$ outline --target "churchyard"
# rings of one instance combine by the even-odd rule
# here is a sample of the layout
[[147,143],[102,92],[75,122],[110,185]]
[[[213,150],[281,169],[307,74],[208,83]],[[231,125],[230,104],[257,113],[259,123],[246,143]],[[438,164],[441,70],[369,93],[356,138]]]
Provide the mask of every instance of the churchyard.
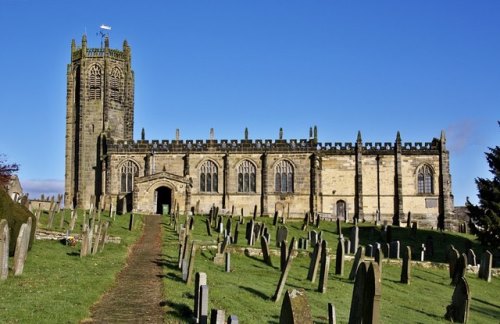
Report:
[[[276,245],[277,231],[283,224],[273,225],[273,217],[255,217],[254,232],[271,240],[254,237],[253,245],[248,245],[251,238],[247,236],[247,227],[252,218],[235,216],[212,217],[212,221],[207,222],[207,216],[196,216],[192,219],[182,216],[166,221],[164,236],[164,286],[166,305],[166,322],[193,320],[195,307],[202,323],[201,308],[195,305],[196,293],[201,294],[201,290],[195,288],[201,275],[206,286],[204,292],[209,297],[205,299],[206,317],[209,323],[211,316],[218,316],[229,322],[229,316],[237,317],[240,323],[279,323],[283,313],[282,304],[287,291],[298,290],[304,293],[310,308],[310,315],[314,323],[329,323],[329,302],[333,306],[337,323],[349,323],[356,271],[353,267],[354,253],[345,254],[343,274],[338,274],[336,265],[338,242],[337,225],[335,221],[320,221],[317,229],[315,220],[306,226],[302,220],[287,221],[284,225],[288,229],[286,252],[293,237],[297,243],[285,280],[282,271],[281,249]],[[450,322],[444,318],[455,290],[447,261],[451,244],[461,253],[472,248],[480,261],[482,250],[471,235],[413,228],[375,226],[370,223],[359,223],[358,228],[360,246],[364,246],[365,261],[375,261],[376,242],[399,241],[400,250],[398,259],[394,243],[388,248],[393,248],[392,258],[383,258],[380,276],[380,290],[378,316],[381,323],[409,323]],[[497,277],[488,282],[479,278],[469,265],[469,270],[464,273],[470,292],[468,323],[492,323],[500,319],[500,285]],[[318,241],[319,232],[326,245],[329,262],[325,262],[326,272],[311,241]],[[353,242],[354,226],[350,223],[340,223],[343,237]],[[412,262],[404,262],[407,256],[408,245]],[[276,300],[276,294],[284,280],[281,293]],[[224,239],[224,232],[230,233],[232,239]],[[371,265],[376,267],[379,263],[366,263],[366,270]],[[387,255],[387,250],[381,244],[381,251]],[[422,252],[422,245],[426,242],[428,247]],[[193,230],[186,230],[191,222]],[[357,309],[354,313],[361,313],[365,310]],[[326,278],[322,279],[322,273],[327,273]],[[424,262],[420,262],[423,253]],[[267,229],[261,230],[263,224]]]

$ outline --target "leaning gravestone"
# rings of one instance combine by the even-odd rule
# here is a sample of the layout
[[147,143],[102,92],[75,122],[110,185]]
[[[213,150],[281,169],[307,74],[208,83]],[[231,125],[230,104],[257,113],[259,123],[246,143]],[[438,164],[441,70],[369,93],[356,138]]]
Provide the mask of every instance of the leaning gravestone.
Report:
[[375,262],[379,265],[379,268],[380,276],[382,276],[382,264],[384,257],[384,255],[382,250],[380,246],[375,249],[374,258]]
[[454,271],[451,285],[456,285],[461,277],[464,277],[466,272],[467,262],[467,257],[464,253],[463,254],[462,253],[455,264]]
[[212,309],[211,312],[211,318],[210,323],[213,324],[225,324],[225,311],[220,309]]
[[336,324],[336,319],[335,308],[333,304],[332,303],[328,303],[328,324]]
[[327,241],[323,240],[321,244],[321,264],[318,291],[325,294],[327,286],[329,269],[330,262],[330,258],[327,251]]
[[307,280],[309,280],[314,283],[316,275],[317,270],[319,266],[321,257],[321,250],[322,246],[320,243],[316,243],[312,254],[311,257],[309,268],[307,276]]
[[344,272],[344,268],[345,254],[343,240],[340,236],[339,241],[337,246],[336,257],[336,265],[335,274],[338,275],[343,276]]
[[453,245],[450,245],[447,255],[447,260],[449,264],[449,276],[452,280],[455,272],[455,267],[459,257],[459,252],[455,249]]
[[193,312],[195,317],[195,322],[198,322],[200,309],[200,289],[202,285],[207,285],[207,277],[206,273],[202,272],[197,272],[195,275],[195,279],[194,300],[194,308]]
[[2,219],[0,222],[0,280],[5,280],[8,276],[8,267],[9,249],[10,233],[8,223],[6,219]]
[[457,283],[452,296],[452,300],[451,304],[446,307],[446,311],[445,318],[453,322],[463,323],[467,323],[469,312],[471,297],[467,281],[464,277],[460,277]]
[[191,248],[191,251],[188,266],[187,273],[186,284],[190,284],[192,280],[192,274],[194,269],[194,265],[196,252],[196,245],[193,241]]
[[286,280],[291,267],[291,263],[293,259],[292,255],[294,250],[295,238],[292,238],[289,249],[287,261],[284,269],[281,274],[275,293],[272,298],[275,302],[278,302],[279,298],[280,298],[283,291]]
[[263,255],[264,262],[268,265],[272,267],[272,261],[270,255],[268,242],[264,236],[261,236],[261,247]]
[[14,257],[14,276],[22,275],[24,267],[25,259],[26,261],[31,231],[31,225],[32,219],[30,216],[27,223],[22,224],[19,233],[16,244],[15,252]]
[[478,277],[479,278],[485,280],[488,282],[491,282],[491,272],[493,257],[492,253],[488,251],[487,251],[482,255]]
[[410,285],[411,269],[411,247],[407,245],[405,250],[404,248],[403,257],[403,261],[402,265],[401,278],[400,282],[406,284]]
[[280,319],[279,324],[306,324],[313,323],[310,306],[303,290],[295,290],[286,292],[281,308]]
[[476,256],[473,250],[471,249],[470,248],[467,252],[467,256],[468,264],[473,265],[471,266],[476,266],[477,264],[476,260]]
[[380,274],[378,271],[378,265],[374,264],[374,262],[362,262],[359,267],[354,285],[350,312],[349,319],[349,323],[380,323],[380,312],[381,286]]
[[350,253],[354,254],[357,250],[359,245],[359,230],[358,226],[354,226],[351,230],[350,239],[351,242]]
[[355,255],[354,261],[352,266],[351,271],[349,275],[349,280],[354,280],[359,267],[364,261],[365,255],[365,249],[363,246],[359,246],[357,251]]
[[286,240],[281,242],[280,251],[280,268],[281,272],[283,272],[286,266],[286,264],[288,257],[287,241]]

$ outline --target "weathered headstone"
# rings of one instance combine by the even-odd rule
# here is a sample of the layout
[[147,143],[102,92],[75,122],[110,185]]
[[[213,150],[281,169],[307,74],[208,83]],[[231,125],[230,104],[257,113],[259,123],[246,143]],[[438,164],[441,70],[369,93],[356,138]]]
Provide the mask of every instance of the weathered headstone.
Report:
[[273,219],[273,225],[275,226],[277,225],[278,217],[278,211],[275,211]]
[[395,241],[390,243],[390,258],[395,259],[400,259],[400,243],[399,241]]
[[328,324],[336,324],[336,317],[335,308],[333,304],[332,303],[328,303]]
[[351,230],[350,237],[351,245],[350,249],[350,253],[354,253],[353,254],[357,251],[359,244],[359,229],[357,226],[353,226]]
[[383,251],[382,251],[381,247],[377,247],[375,250],[374,255],[374,259],[377,264],[378,264],[379,268],[380,275],[382,276],[382,265],[384,257]]
[[407,215],[407,225],[406,223],[407,228],[410,228],[411,224],[411,212],[409,211]]
[[360,264],[364,262],[365,254],[365,249],[363,246],[359,246],[357,252],[356,252],[352,267],[349,276],[349,280],[354,280],[356,276],[356,274],[360,265]]
[[10,232],[7,220],[2,218],[0,221],[0,280],[5,280],[8,276],[8,268],[9,252]]
[[459,257],[459,252],[455,249],[453,245],[450,245],[447,254],[447,259],[449,266],[449,276],[452,280],[455,272],[455,267]]
[[254,205],[253,218],[255,220],[257,216],[257,205]]
[[468,318],[471,299],[471,296],[466,278],[464,277],[460,277],[457,282],[452,296],[452,300],[451,304],[447,306],[446,311],[445,318],[455,323],[467,323]]
[[280,268],[281,272],[283,272],[286,266],[286,264],[288,257],[287,241],[286,240],[281,242],[280,251]]
[[251,246],[252,244],[253,246],[254,236],[254,221],[252,220],[251,219],[249,223],[247,223],[246,230],[246,234],[247,244]]
[[330,258],[328,254],[327,247],[327,241],[323,240],[321,244],[322,244],[321,251],[321,262],[320,275],[318,288],[318,292],[325,293],[326,291],[328,279],[329,268],[330,262]]
[[423,262],[425,258],[426,247],[424,243],[422,243],[420,249],[420,261],[422,261]]
[[339,235],[339,237],[342,233],[341,223],[340,218],[337,217],[336,222],[337,228],[336,226],[337,230],[337,235]]
[[200,296],[199,308],[198,323],[203,324],[208,324],[208,300],[209,302],[208,296],[209,292],[208,285],[201,285],[200,288],[199,296]]
[[25,261],[27,257],[29,242],[31,234],[32,218],[30,217],[27,222],[21,225],[16,243],[13,268],[14,268],[14,276],[22,275]]
[[238,317],[235,315],[230,315],[227,320],[227,324],[239,324]]
[[198,322],[198,319],[200,311],[200,301],[201,303],[200,296],[200,289],[202,285],[207,285],[207,277],[206,273],[202,272],[197,272],[195,275],[195,279],[194,300],[194,308],[193,312],[195,317],[195,321]]
[[478,276],[478,278],[485,280],[488,282],[491,282],[491,272],[493,261],[493,256],[491,252],[487,251],[482,254],[480,266]]
[[280,324],[311,324],[313,323],[310,306],[303,290],[299,291],[294,289],[294,290],[286,292],[282,305],[280,315]]
[[372,244],[368,244],[366,248],[366,256],[369,257],[373,257],[374,251],[373,253],[374,248],[373,250],[373,246]]
[[261,247],[264,261],[267,265],[272,266],[272,261],[270,255],[268,242],[264,236],[261,236]]
[[225,324],[225,311],[220,309],[212,309],[211,312],[211,318],[210,323],[213,324]]
[[193,241],[191,248],[191,251],[188,265],[186,283],[189,284],[190,284],[192,280],[192,276],[194,268],[195,259],[196,253],[196,245]]
[[338,275],[343,276],[344,274],[344,269],[345,253],[343,241],[343,237],[339,237],[336,254],[336,265],[335,274]]
[[225,255],[225,272],[229,272],[231,271],[230,256],[231,256],[229,252],[226,252]]
[[401,278],[400,282],[406,284],[410,284],[411,272],[411,247],[407,245],[405,250],[404,248],[403,256],[402,269],[401,274]]
[[180,270],[182,267],[182,262],[185,258],[188,246],[189,238],[189,234],[186,234],[184,238],[180,252],[181,252],[179,256],[179,263],[178,265]]
[[346,255],[350,254],[350,251],[351,247],[350,249],[351,244],[350,240],[347,238],[344,239],[345,253]]
[[318,234],[315,230],[309,232],[309,238],[308,238],[310,242],[311,246],[313,246],[314,247],[318,241]]
[[467,257],[463,252],[459,257],[455,265],[454,270],[452,281],[451,285],[456,285],[461,277],[464,277],[466,272],[467,264]]
[[476,266],[477,264],[476,260],[476,256],[473,250],[472,249],[468,249],[467,254],[467,260],[469,265]]
[[320,226],[320,216],[318,213],[316,216],[315,224],[316,228],[319,228]]
[[307,276],[307,280],[309,280],[314,283],[317,271],[318,270],[321,259],[321,250],[322,246],[320,243],[316,243],[313,250],[311,257],[310,263]]
[[293,253],[295,238],[292,238],[289,249],[287,261],[285,267],[285,268],[281,273],[281,274],[275,293],[272,298],[275,302],[278,302],[281,295],[283,291],[286,280],[291,267],[291,265],[293,258]]
[[377,265],[372,262],[362,262],[359,267],[354,285],[350,312],[349,319],[349,323],[380,323],[380,311],[381,289],[381,283],[379,270]]
[[88,231],[88,226],[87,224],[83,224],[83,227],[81,235],[81,240],[80,257],[83,257],[87,255],[88,251]]
[[239,231],[239,227],[240,223],[238,222],[236,222],[236,224],[234,232],[233,242],[231,243],[236,244],[238,243]]

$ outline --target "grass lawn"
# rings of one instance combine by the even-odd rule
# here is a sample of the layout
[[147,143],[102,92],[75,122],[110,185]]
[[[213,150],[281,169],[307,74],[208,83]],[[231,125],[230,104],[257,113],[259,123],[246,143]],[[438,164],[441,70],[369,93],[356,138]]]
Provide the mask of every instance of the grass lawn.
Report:
[[[108,234],[121,237],[121,244],[107,243],[103,252],[83,258],[79,257],[80,243],[73,247],[67,246],[58,241],[36,241],[28,255],[22,276],[16,277],[10,272],[8,279],[0,283],[0,322],[5,323],[74,323],[88,317],[90,308],[113,283],[116,275],[124,265],[129,247],[141,236],[143,222],[142,217],[136,216],[135,231],[128,232],[129,215],[117,216],[110,226]],[[47,222],[47,214],[42,214],[40,227],[44,228]],[[75,232],[79,232],[82,220],[82,215],[80,212]],[[53,219],[56,230],[59,224],[59,214]],[[70,221],[68,211],[66,217],[66,223]],[[13,264],[13,258],[9,258],[9,265]],[[103,215],[103,219],[109,220],[107,216]]]
[[[209,308],[225,309],[227,318],[230,314],[237,315],[241,323],[278,323],[282,299],[277,304],[270,300],[275,291],[280,276],[278,256],[272,257],[274,267],[270,267],[263,262],[261,257],[246,256],[235,252],[231,253],[231,273],[224,272],[224,266],[215,265],[212,260],[216,250],[206,249],[198,249],[193,272],[206,272],[209,289]],[[382,276],[382,290],[381,315],[382,323],[422,323],[445,322],[444,317],[446,307],[450,302],[453,291],[447,269],[412,267],[410,286],[400,284],[401,266],[394,264],[384,264]],[[353,283],[347,279],[352,263],[346,262],[344,276],[334,275],[335,261],[331,261],[327,292],[323,294],[317,292],[319,274],[314,284],[306,279],[310,258],[305,254],[301,254],[293,260],[285,289],[300,288],[304,289],[310,304],[314,321],[320,323],[327,323],[327,303],[335,304],[338,323],[346,323],[348,319],[353,288]],[[165,259],[164,282],[166,305],[166,323],[187,322],[192,317],[194,284],[186,285],[181,279],[181,271],[177,268],[178,242],[176,233],[170,226],[166,226],[163,250]],[[470,323],[497,323],[500,316],[500,281],[496,278],[490,283],[477,279],[475,275],[469,273],[467,277],[472,297],[469,319]],[[464,251],[466,243],[472,236],[420,230],[416,239],[410,239],[409,230],[402,228],[394,228],[393,238],[402,240],[402,246],[407,245],[418,247],[430,235],[434,236],[435,255],[432,261],[443,261],[447,245],[451,243],[460,251]],[[196,216],[195,228],[192,235],[202,245],[211,241],[216,242],[216,236],[211,237],[207,235],[203,216]],[[337,239],[335,222],[323,222],[320,226],[331,250],[331,255],[335,254]],[[361,224],[360,232],[362,245],[380,240],[380,229],[373,230],[366,224]],[[288,237],[307,237],[307,233],[300,230],[302,222],[290,222],[287,226],[290,232]],[[269,218],[258,218],[257,221],[266,221],[272,235],[271,246],[275,249],[275,237],[276,231]],[[245,247],[245,226],[240,226],[238,246]],[[345,224],[343,231],[347,237],[350,230],[350,224]],[[479,257],[480,251],[476,242],[471,242]],[[253,247],[260,248],[260,243]]]

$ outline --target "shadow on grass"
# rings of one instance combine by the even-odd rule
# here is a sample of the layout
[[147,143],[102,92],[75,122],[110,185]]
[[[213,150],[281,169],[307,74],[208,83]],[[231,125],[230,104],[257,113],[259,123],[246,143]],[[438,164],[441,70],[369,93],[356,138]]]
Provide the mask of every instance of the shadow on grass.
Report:
[[426,312],[425,312],[421,310],[405,306],[403,306],[404,308],[420,313],[436,319],[443,320],[444,318],[444,314],[446,313],[446,309],[443,309],[443,315],[441,316]]
[[156,265],[160,267],[165,267],[169,269],[174,270],[178,269],[178,265],[176,263],[163,259],[157,259],[153,261],[150,262],[157,264]]
[[74,252],[68,252],[67,255],[70,256],[76,257],[80,257],[80,252],[72,251]]
[[262,292],[250,287],[240,286],[238,287],[240,288],[247,291],[264,300],[270,300],[270,297]]
[[180,276],[175,273],[171,272],[168,273],[163,275],[156,275],[160,278],[165,278],[170,279],[174,281],[180,282],[184,282]]
[[188,305],[184,304],[176,303],[168,301],[163,301],[158,304],[162,307],[166,306],[170,308],[166,313],[184,322],[189,318],[193,318],[193,313],[191,309]]

